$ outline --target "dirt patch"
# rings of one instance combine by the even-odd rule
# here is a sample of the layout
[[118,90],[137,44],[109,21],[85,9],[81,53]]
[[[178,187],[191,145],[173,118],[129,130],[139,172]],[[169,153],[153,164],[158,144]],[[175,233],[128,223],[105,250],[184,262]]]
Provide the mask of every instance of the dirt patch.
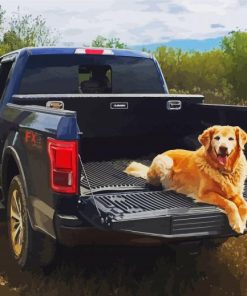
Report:
[[18,270],[9,254],[6,232],[6,227],[2,224],[0,228],[1,237],[0,242],[0,295],[48,296],[87,295],[121,295],[125,296],[132,295],[142,296],[149,295],[183,295],[187,296],[200,295],[220,295],[247,295],[247,256],[246,252],[247,240],[246,236],[229,239],[219,247],[210,248],[203,247],[199,255],[190,255],[184,246],[145,248],[103,247],[96,246],[71,249],[59,249],[59,263],[52,269],[39,274],[25,273]]

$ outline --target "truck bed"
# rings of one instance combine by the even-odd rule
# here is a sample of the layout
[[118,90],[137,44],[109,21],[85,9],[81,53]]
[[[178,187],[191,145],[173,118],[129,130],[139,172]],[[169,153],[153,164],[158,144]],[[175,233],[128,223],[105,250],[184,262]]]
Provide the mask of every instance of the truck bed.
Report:
[[[121,159],[113,161],[89,162],[84,164],[84,170],[82,170],[81,187],[83,192],[91,197],[82,199],[81,213],[88,221],[99,227],[104,227],[119,231],[125,231],[161,237],[202,236],[216,236],[235,235],[228,223],[226,215],[220,211],[217,207],[201,203],[197,203],[192,199],[172,191],[166,191],[159,187],[150,186],[145,180],[127,175],[123,171],[131,160],[127,159]],[[148,165],[152,162],[148,159],[138,159],[142,163]],[[244,195],[247,199],[247,187],[246,185]],[[89,189],[88,181],[92,189]]]
[[[80,182],[82,189],[87,190],[91,188],[94,192],[98,191],[121,190],[128,190],[139,189],[143,190],[146,189],[151,188],[144,179],[130,176],[123,172],[124,170],[132,160],[128,159],[117,159],[119,160],[107,161],[101,161],[87,162],[83,164],[81,178]],[[138,159],[137,161],[149,166],[151,164],[151,160],[147,159]]]

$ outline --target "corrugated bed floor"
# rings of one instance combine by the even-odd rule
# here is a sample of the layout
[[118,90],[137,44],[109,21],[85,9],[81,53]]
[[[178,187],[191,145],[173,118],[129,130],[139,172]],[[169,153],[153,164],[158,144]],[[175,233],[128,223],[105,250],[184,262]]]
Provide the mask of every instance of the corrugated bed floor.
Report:
[[[106,208],[110,208],[117,213],[136,213],[146,211],[158,210],[163,209],[187,208],[211,207],[208,204],[196,203],[190,198],[172,191],[163,191],[161,187],[152,187],[152,190],[147,190],[149,187],[145,180],[127,175],[123,171],[132,160],[119,160],[115,161],[95,162],[89,162],[83,165],[88,178],[82,173],[81,184],[82,187],[89,189],[87,178],[92,189],[112,187],[118,188],[123,187],[128,187],[128,189],[134,188],[147,189],[142,192],[123,192],[115,194],[110,194],[112,193],[95,195],[95,199],[99,202],[103,204]],[[148,160],[137,160],[146,165],[150,165],[152,161]],[[247,200],[247,184],[245,188],[244,196]]]
[[[84,163],[83,165],[86,172],[87,179],[82,169],[81,186],[85,187],[85,188],[89,189],[89,184],[88,186],[87,177],[92,189],[108,186],[107,187],[117,186],[122,187],[120,186],[136,187],[145,188],[147,184],[145,180],[141,178],[137,178],[132,176],[130,176],[123,172],[124,170],[129,164],[132,160],[125,159],[123,160],[108,161],[96,162],[92,162]],[[151,165],[151,160],[137,160],[146,165]]]

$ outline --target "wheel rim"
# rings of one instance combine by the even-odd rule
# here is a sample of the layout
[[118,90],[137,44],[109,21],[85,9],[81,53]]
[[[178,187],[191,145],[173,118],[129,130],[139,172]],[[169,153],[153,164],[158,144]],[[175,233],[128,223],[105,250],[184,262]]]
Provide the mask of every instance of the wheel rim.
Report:
[[22,206],[19,193],[17,189],[15,189],[12,194],[11,198],[10,209],[10,229],[11,239],[13,250],[16,256],[19,257],[21,253],[23,246],[23,223]]

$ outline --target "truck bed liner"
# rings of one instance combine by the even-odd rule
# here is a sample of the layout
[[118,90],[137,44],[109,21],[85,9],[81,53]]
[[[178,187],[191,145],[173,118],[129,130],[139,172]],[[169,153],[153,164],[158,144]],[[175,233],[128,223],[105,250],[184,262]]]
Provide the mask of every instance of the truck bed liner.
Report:
[[[89,189],[89,183],[92,189],[101,189],[109,187],[133,188],[138,188],[143,189],[149,186],[144,179],[130,176],[123,172],[123,171],[128,165],[132,160],[126,159],[121,159],[119,160],[107,161],[103,161],[87,162],[83,164],[85,171],[83,169],[82,172],[81,179],[80,183],[83,188]],[[146,165],[150,165],[152,160],[147,160],[139,159],[140,162]],[[86,172],[87,177],[85,176],[85,172]]]
[[95,200],[100,203],[104,206],[117,214],[125,215],[133,213],[152,211],[159,210],[166,210],[186,208],[196,208],[206,206],[208,207],[210,205],[195,203],[192,199],[185,196],[177,193],[173,191],[155,191],[151,192],[136,192],[116,194],[100,195],[94,195]]

